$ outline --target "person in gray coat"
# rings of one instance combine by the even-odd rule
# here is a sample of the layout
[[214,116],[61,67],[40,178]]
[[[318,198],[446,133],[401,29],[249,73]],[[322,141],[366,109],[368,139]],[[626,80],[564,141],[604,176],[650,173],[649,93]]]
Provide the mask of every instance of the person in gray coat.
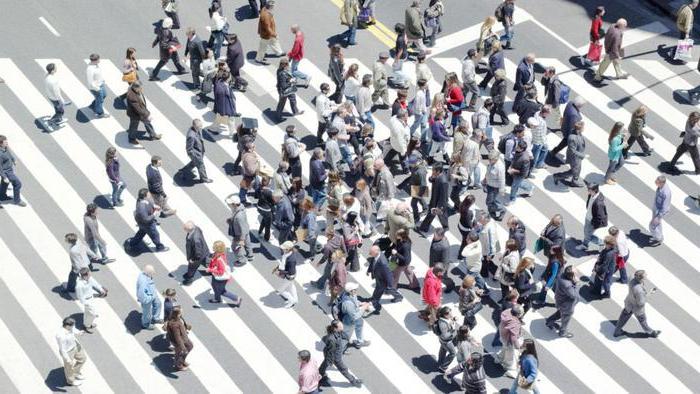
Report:
[[568,144],[566,158],[566,162],[570,165],[570,169],[566,171],[553,174],[554,185],[558,185],[564,178],[571,177],[570,185],[574,187],[583,187],[582,183],[578,181],[580,175],[582,162],[585,157],[585,152],[586,144],[585,140],[581,135],[584,128],[584,121],[578,121],[574,126],[574,132],[569,135],[568,140]]
[[204,146],[202,134],[203,127],[201,119],[194,119],[191,126],[186,135],[186,153],[191,160],[178,172],[183,175],[192,175],[191,171],[196,168],[199,175],[199,181],[203,183],[209,183],[214,182],[207,175],[204,163],[205,146]]
[[275,205],[274,220],[274,224],[278,231],[278,241],[280,245],[285,242],[292,239],[292,231],[295,217],[292,204],[290,198],[277,189],[273,194],[273,201]]
[[451,262],[450,255],[450,247],[449,242],[445,236],[445,228],[435,228],[433,235],[433,239],[430,246],[429,253],[429,266],[432,267],[437,263],[442,263],[446,266]]
[[654,330],[650,328],[647,322],[645,312],[645,307],[647,295],[652,294],[658,290],[654,287],[648,291],[646,287],[646,272],[643,270],[636,270],[633,280],[629,284],[629,292],[624,302],[624,307],[618,319],[613,336],[618,337],[626,334],[622,329],[633,314],[635,316],[646,333],[651,337],[656,338],[662,332],[659,330]]
[[78,275],[81,269],[86,268],[92,269],[92,264],[91,260],[95,260],[99,257],[89,249],[88,249],[84,243],[80,241],[75,233],[69,233],[65,235],[65,241],[69,246],[69,254],[71,262],[71,269],[66,286],[64,287],[64,291],[68,293],[74,293],[75,291]]
[[249,262],[253,260],[251,245],[250,231],[245,210],[238,195],[232,193],[225,201],[232,211],[232,216],[227,220],[228,226],[228,235],[232,237],[232,243],[231,248],[235,256],[235,264],[239,265],[243,265],[247,262],[241,258],[244,250],[246,259]]
[[564,270],[564,272],[557,281],[555,293],[555,303],[557,310],[555,313],[546,319],[546,326],[553,330],[556,328],[555,323],[558,319],[562,321],[559,329],[559,336],[563,338],[569,338],[574,337],[572,333],[568,331],[568,325],[573,315],[575,307],[579,300],[578,292],[576,286],[578,281],[575,276],[573,266],[569,265]]
[[185,247],[186,251],[186,256],[188,264],[187,272],[183,276],[183,280],[182,285],[188,286],[193,282],[194,276],[200,266],[207,266],[210,253],[207,243],[200,228],[191,221],[189,221],[184,224],[183,228],[186,233],[186,243]]
[[676,167],[676,163],[685,152],[688,152],[693,162],[695,170],[695,174],[700,174],[700,155],[698,145],[698,141],[700,137],[700,113],[696,111],[692,111],[686,123],[685,129],[682,134],[683,141],[678,147],[670,163],[675,172],[680,173],[680,170]]
[[104,264],[116,261],[108,257],[107,254],[106,241],[101,236],[97,219],[97,204],[91,203],[86,206],[86,212],[83,217],[84,225],[84,237],[87,244],[92,252],[101,257],[99,261]]

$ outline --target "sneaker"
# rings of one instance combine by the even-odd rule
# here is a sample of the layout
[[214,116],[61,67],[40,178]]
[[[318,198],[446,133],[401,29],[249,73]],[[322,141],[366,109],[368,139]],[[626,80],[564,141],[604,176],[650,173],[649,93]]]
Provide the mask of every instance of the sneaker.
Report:
[[620,330],[616,330],[613,334],[613,338],[614,337],[616,338],[622,336],[625,334],[624,331]]
[[74,378],[74,379],[79,380],[85,380],[85,377],[81,374],[77,374]]
[[101,119],[106,118],[110,118],[110,114],[106,113],[102,113],[104,114],[97,115],[97,118]]
[[129,138],[128,143],[134,145],[139,145],[139,141],[136,139],[130,139]]
[[607,182],[604,182],[608,185],[615,185],[618,183],[613,179],[612,178],[605,181]]
[[657,338],[661,332],[660,330],[653,330],[650,334],[649,332],[649,336],[653,338]]
[[270,65],[270,62],[265,59],[259,60],[256,59],[255,62],[261,65]]
[[26,202],[22,201],[18,201],[20,202],[16,202],[15,205],[22,207],[26,207],[27,206]]
[[351,383],[354,387],[359,388],[361,387],[363,383],[362,380],[358,379],[356,379],[352,382]]
[[155,330],[155,326],[152,324],[146,327],[141,327],[145,330],[147,330],[151,331]]
[[574,336],[573,333],[569,332],[560,332],[559,335],[560,338],[572,338]]
[[508,378],[516,379],[518,375],[519,374],[515,371],[511,370],[507,370],[505,374],[505,376],[510,377]]

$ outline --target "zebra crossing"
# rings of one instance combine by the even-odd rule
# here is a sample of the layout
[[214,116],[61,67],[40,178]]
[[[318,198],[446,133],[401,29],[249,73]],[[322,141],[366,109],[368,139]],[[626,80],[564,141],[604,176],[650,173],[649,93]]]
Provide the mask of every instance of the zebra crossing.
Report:
[[[70,231],[82,233],[80,216],[86,203],[98,199],[109,189],[101,157],[107,146],[117,145],[129,188],[124,193],[125,207],[133,207],[135,190],[146,183],[144,169],[153,154],[165,158],[162,173],[171,204],[178,209],[178,217],[161,223],[161,238],[171,251],[131,259],[119,246],[134,230],[130,208],[101,211],[102,233],[116,262],[102,268],[94,276],[110,289],[110,297],[97,305],[100,315],[97,333],[84,339],[89,358],[84,375],[90,377],[79,390],[87,393],[134,392],[286,392],[296,390],[296,350],[309,349],[316,360],[322,359],[320,340],[329,319],[328,296],[308,284],[319,276],[318,268],[305,264],[298,268],[299,306],[285,310],[273,291],[279,283],[269,274],[280,255],[275,241],[260,243],[255,262],[235,269],[232,290],[245,298],[242,309],[212,308],[206,302],[210,289],[207,279],[198,278],[189,288],[178,285],[185,266],[184,237],[180,223],[191,219],[202,229],[208,242],[228,239],[223,229],[229,211],[223,198],[239,189],[225,167],[238,154],[234,141],[224,137],[207,143],[206,167],[214,183],[180,188],[174,176],[186,161],[183,133],[188,126],[172,119],[213,119],[207,106],[196,101],[183,80],[164,69],[161,83],[146,84],[146,96],[156,130],[164,135],[162,141],[135,148],[127,146],[124,112],[108,105],[112,118],[92,119],[86,107],[92,100],[75,59],[5,59],[0,59],[0,72],[9,91],[0,94],[0,124],[20,162],[18,172],[25,182],[26,209],[5,205],[0,232],[0,281],[26,316],[25,321],[0,310],[0,338],[6,347],[0,365],[16,391],[50,391],[47,365],[62,365],[53,336],[66,312],[80,313],[79,303],[58,298],[46,284],[60,285],[70,266],[61,236]],[[668,179],[673,193],[673,212],[664,225],[665,245],[648,251],[630,235],[630,269],[645,269],[660,292],[651,297],[646,310],[651,325],[664,331],[656,340],[612,338],[613,326],[626,297],[626,287],[614,283],[611,300],[579,303],[571,325],[577,337],[562,341],[544,327],[543,319],[554,310],[533,310],[525,316],[525,331],[537,341],[541,364],[538,386],[542,392],[693,392],[700,369],[700,345],[696,334],[700,321],[693,307],[700,300],[695,285],[700,277],[694,257],[698,252],[700,212],[685,196],[698,194],[698,176],[683,175]],[[630,59],[622,66],[633,72],[628,80],[611,82],[603,90],[590,86],[583,73],[554,58],[538,58],[540,65],[555,67],[566,85],[589,102],[583,111],[590,154],[583,164],[583,173],[598,182],[606,164],[607,131],[614,120],[627,121],[638,102],[650,107],[649,129],[656,154],[668,160],[672,156],[689,110],[670,101],[675,91],[691,89],[700,82],[696,74],[671,68],[659,60]],[[382,316],[367,319],[363,330],[372,345],[353,352],[346,359],[352,373],[366,382],[361,389],[352,388],[337,371],[329,371],[335,392],[414,392],[457,391],[433,372],[439,343],[416,314],[422,307],[420,296],[406,292],[404,302],[385,305]],[[133,331],[128,318],[140,310],[134,291],[136,278],[143,264],[154,264],[159,273],[158,288],[175,287],[193,325],[191,371],[175,375],[164,367],[162,330],[150,335]],[[658,158],[633,157],[622,170],[621,185],[601,188],[608,200],[611,222],[627,232],[647,228]],[[579,240],[585,214],[585,198],[552,186],[551,169],[535,174],[536,195],[507,207],[526,224],[528,239],[534,241],[553,213],[563,212],[568,235]],[[279,123],[265,116],[265,105],[272,108],[277,97],[273,69],[246,63],[242,72],[264,95],[254,98],[236,94],[238,111],[259,120],[258,150],[265,164],[276,168],[284,133]],[[43,81],[37,78],[47,63],[57,63],[63,92],[74,104],[66,112],[77,111],[90,122],[69,120],[69,125],[51,134],[37,134],[30,122],[53,112],[40,90]],[[461,71],[460,58],[441,56],[479,37],[478,25],[440,39],[428,62],[435,76],[430,92],[440,91],[440,74]],[[327,79],[322,66],[304,60],[299,69],[312,76],[311,89],[297,98],[302,115],[291,120],[304,136],[316,134],[316,115],[309,99]],[[111,98],[127,88],[114,61],[103,59],[101,64]],[[495,329],[488,307],[483,309],[473,334],[487,349]],[[412,263],[420,279],[426,274],[428,241],[414,236]],[[497,368],[487,364],[489,393],[511,386],[511,380],[499,376]],[[373,282],[362,271],[349,274],[365,294],[372,292]],[[389,136],[388,117],[375,113],[379,141]],[[571,256],[582,275],[590,273],[595,259]],[[246,210],[252,230],[258,227],[258,214],[252,209]],[[361,75],[372,71],[358,59],[346,59],[346,64],[358,63]],[[301,156],[304,177],[308,178],[309,151]],[[507,59],[507,77],[512,81],[517,64]],[[140,59],[143,69],[152,69],[158,59]],[[456,293],[444,294],[446,305],[457,305]],[[415,81],[412,62],[406,62],[403,71]],[[498,238],[508,239],[507,227],[499,223]],[[690,172],[693,164],[686,158],[679,168]],[[641,44],[659,30],[652,30],[634,43]],[[561,137],[549,133],[548,144],[557,144]],[[27,339],[26,325],[40,336]],[[547,262],[535,255],[539,272]],[[477,205],[484,207],[483,196],[477,192]],[[451,246],[461,242],[448,232]],[[528,13],[518,23],[535,20]],[[497,129],[494,137],[508,131]],[[498,288],[491,295],[498,300]]]

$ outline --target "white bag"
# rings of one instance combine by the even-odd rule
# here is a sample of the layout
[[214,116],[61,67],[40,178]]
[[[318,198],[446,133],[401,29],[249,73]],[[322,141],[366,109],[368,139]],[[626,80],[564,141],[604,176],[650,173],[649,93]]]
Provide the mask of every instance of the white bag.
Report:
[[674,60],[680,60],[687,61],[692,60],[692,51],[694,40],[692,39],[684,39],[682,40],[678,40],[674,56]]

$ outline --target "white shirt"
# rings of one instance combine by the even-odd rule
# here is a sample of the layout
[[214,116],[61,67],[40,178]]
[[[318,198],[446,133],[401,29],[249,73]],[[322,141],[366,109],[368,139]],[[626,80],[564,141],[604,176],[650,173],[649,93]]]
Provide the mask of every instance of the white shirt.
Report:
[[71,362],[72,360],[69,354],[70,351],[74,349],[79,345],[79,341],[77,340],[76,335],[80,335],[81,332],[74,327],[73,326],[70,330],[66,329],[62,329],[56,334],[56,338],[58,345],[60,354],[63,360],[67,362]]
[[214,31],[222,31],[226,23],[226,19],[218,12],[213,12],[212,14],[211,21],[212,19],[211,30]]
[[330,118],[333,111],[333,107],[329,98],[324,94],[319,94],[316,98],[316,102],[315,107],[318,121],[321,123],[326,123],[326,118]]
[[416,95],[414,99],[414,115],[422,115],[426,113],[427,109],[426,93],[424,89],[419,89],[416,91]]
[[467,58],[462,61],[462,78],[464,83],[474,82],[476,77],[475,65],[472,59]]
[[426,63],[416,63],[416,82],[420,79],[425,79],[427,83],[428,82],[432,80],[433,76],[431,71],[429,67]]
[[97,64],[92,64],[92,63],[87,66],[87,84],[90,90],[100,90],[101,86],[104,85],[104,79],[101,70]]
[[361,85],[359,81],[356,77],[350,76],[345,81],[343,92],[344,95],[348,97],[356,97],[360,86]]
[[587,208],[586,215],[586,219],[587,221],[591,221],[593,217],[592,214],[592,207],[594,202],[597,198],[599,195],[599,193],[596,194],[590,197],[589,202]]
[[626,236],[623,231],[618,231],[618,233],[616,237],[618,252],[620,256],[624,257],[628,255],[629,253],[629,249],[627,245],[627,240]]
[[522,139],[526,142],[527,146],[528,157],[531,159],[533,158],[532,151],[532,141],[533,137],[532,132],[529,127],[525,127],[524,134]]
[[45,92],[48,99],[54,101],[58,101],[64,104],[64,100],[61,94],[61,90],[60,86],[59,81],[55,74],[48,74],[45,80]]
[[81,304],[86,305],[92,303],[93,296],[100,294],[103,290],[102,286],[91,276],[87,281],[81,278],[77,280],[76,287],[76,297]]
[[390,134],[390,144],[392,149],[393,149],[402,155],[406,153],[410,137],[410,129],[408,125],[403,123],[397,116],[393,116],[390,120],[391,131]]
[[357,94],[356,98],[357,102],[357,106],[356,107],[359,114],[362,115],[367,112],[370,111],[373,104],[371,97],[371,92],[369,87],[360,87]]

